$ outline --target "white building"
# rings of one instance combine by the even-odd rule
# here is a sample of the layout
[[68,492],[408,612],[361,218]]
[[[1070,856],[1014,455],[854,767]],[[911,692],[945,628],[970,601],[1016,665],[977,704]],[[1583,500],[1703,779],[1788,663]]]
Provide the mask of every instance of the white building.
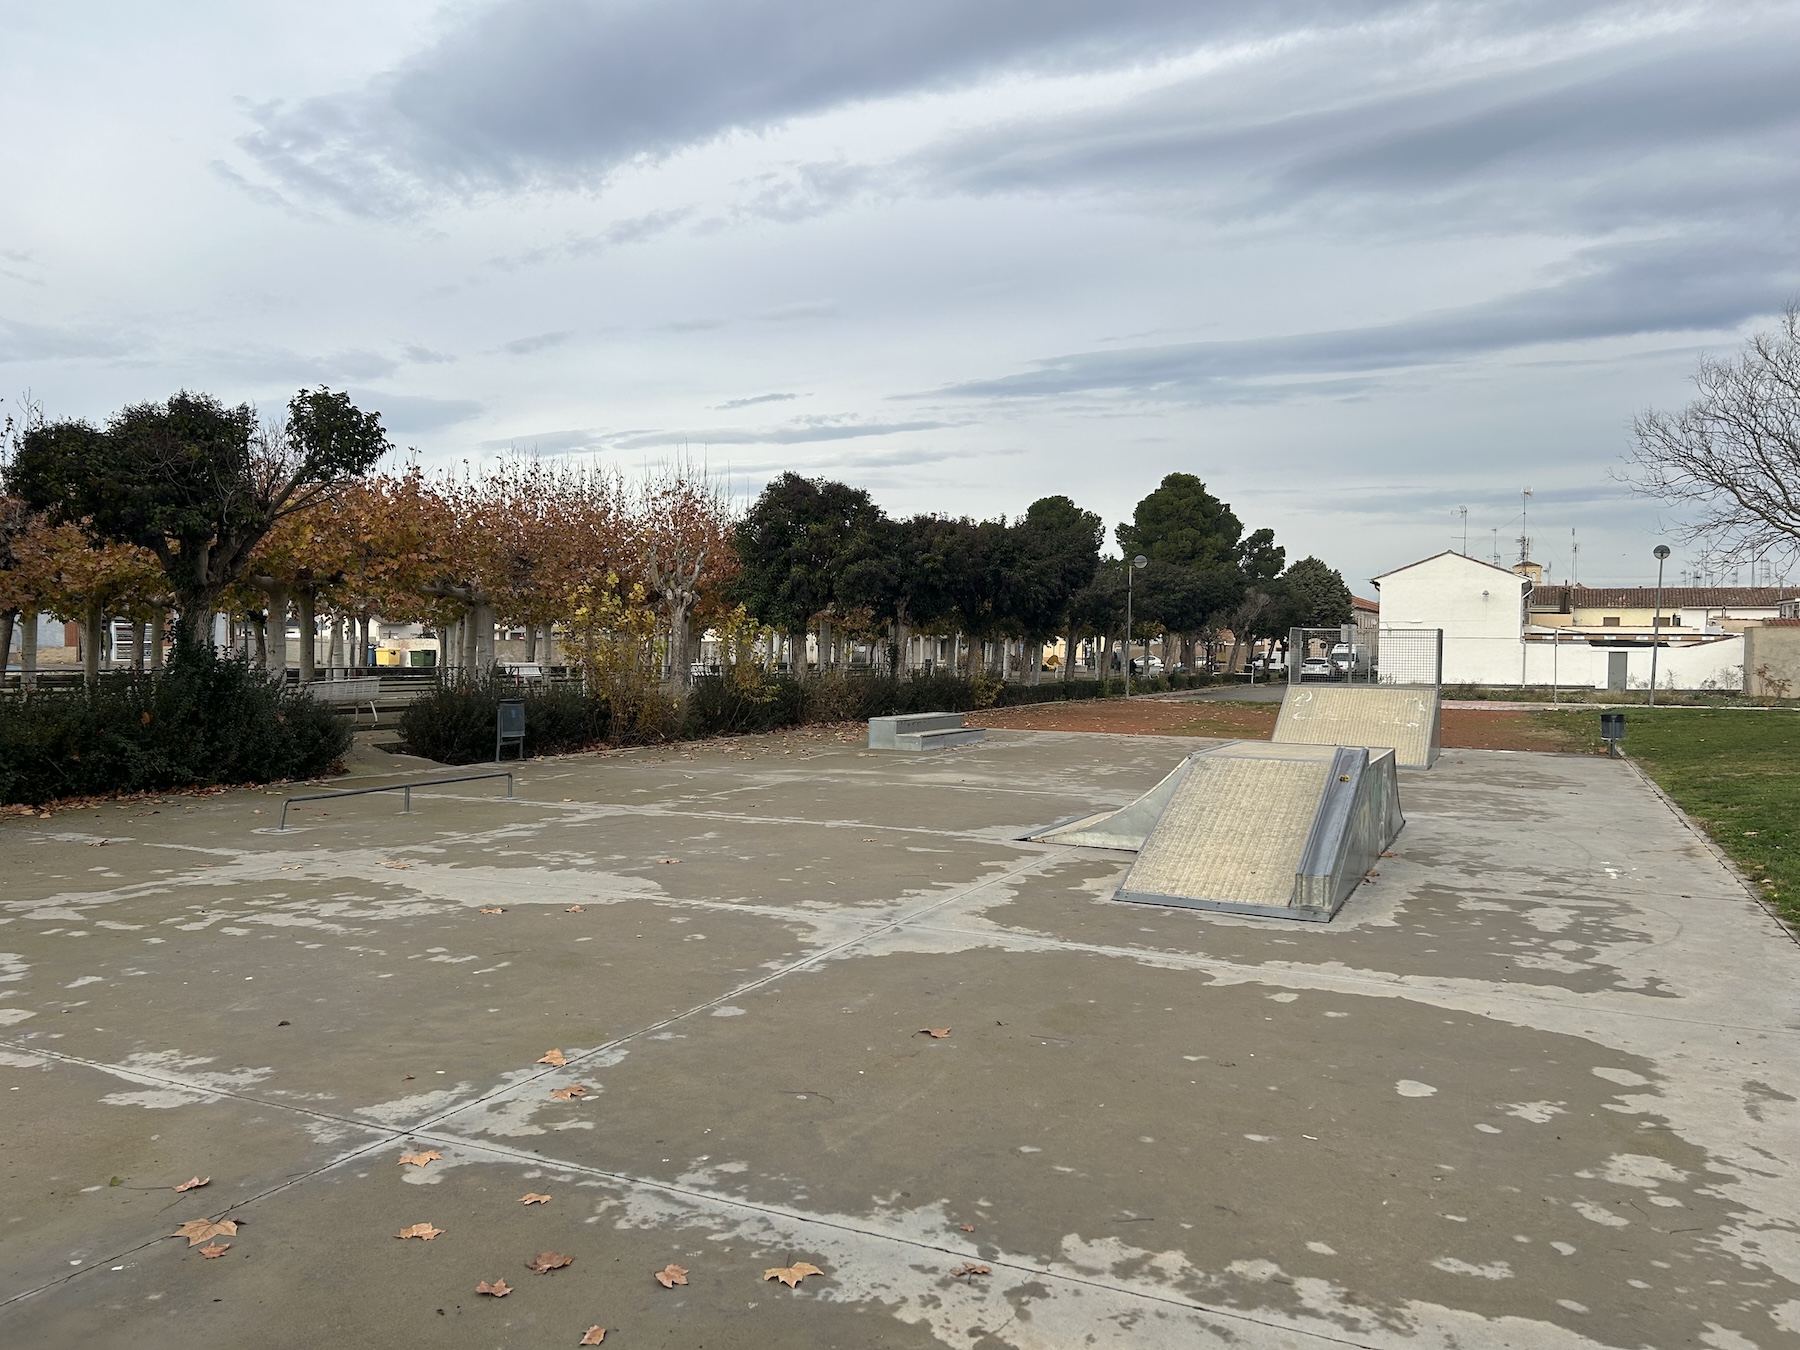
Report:
[[1443,630],[1443,683],[1518,684],[1522,673],[1526,579],[1505,569],[1448,550],[1372,579],[1380,594],[1380,625],[1383,630],[1438,629]]
[[1443,629],[1443,683],[1496,686],[1549,685],[1603,689],[1649,688],[1654,650],[1658,688],[1742,690],[1745,645],[1741,635],[1701,621],[1674,625],[1664,616],[1659,643],[1649,627],[1594,627],[1534,622],[1530,606],[1533,578],[1448,550],[1373,579],[1380,592],[1381,630]]

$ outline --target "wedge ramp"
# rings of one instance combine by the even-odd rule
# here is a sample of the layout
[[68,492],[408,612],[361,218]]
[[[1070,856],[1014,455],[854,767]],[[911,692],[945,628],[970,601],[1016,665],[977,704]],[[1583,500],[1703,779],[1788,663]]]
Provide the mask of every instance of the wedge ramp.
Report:
[[1292,685],[1284,696],[1272,741],[1292,745],[1355,746],[1392,749],[1398,768],[1431,768],[1440,749],[1440,708],[1437,688],[1428,686],[1339,685]]
[[1086,847],[1134,849],[1139,853],[1114,896],[1121,900],[1323,922],[1334,916],[1403,826],[1393,751],[1386,749],[1234,742],[1192,754],[1157,786],[1127,807],[1074,820],[1029,837],[1039,841]]

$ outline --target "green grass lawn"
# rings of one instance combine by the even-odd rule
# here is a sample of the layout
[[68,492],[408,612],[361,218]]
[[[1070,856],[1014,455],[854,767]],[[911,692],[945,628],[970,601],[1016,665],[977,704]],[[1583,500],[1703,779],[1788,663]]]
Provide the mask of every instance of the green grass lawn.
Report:
[[[1677,708],[1630,710],[1627,714],[1625,749],[1764,891],[1765,895],[1790,923],[1800,923],[1800,712]],[[1598,712],[1548,712],[1533,715],[1554,724],[1566,736],[1571,749],[1601,750]]]

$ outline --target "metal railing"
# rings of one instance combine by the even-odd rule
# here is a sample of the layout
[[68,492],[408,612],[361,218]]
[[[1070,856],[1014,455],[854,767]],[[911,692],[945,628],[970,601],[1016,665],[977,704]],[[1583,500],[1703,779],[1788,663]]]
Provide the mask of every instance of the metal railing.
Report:
[[404,794],[403,813],[410,813],[411,793],[414,788],[423,789],[464,782],[504,777],[507,781],[507,799],[514,799],[514,774],[510,771],[490,771],[481,773],[402,784],[392,784],[291,797],[284,800],[278,829],[285,830],[288,807],[297,803],[331,800],[383,792],[400,791]]

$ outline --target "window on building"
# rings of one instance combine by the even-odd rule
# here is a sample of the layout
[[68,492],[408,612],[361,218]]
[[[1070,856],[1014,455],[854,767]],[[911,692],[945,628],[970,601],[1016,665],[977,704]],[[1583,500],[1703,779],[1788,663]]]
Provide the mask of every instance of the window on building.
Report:
[[1602,620],[1603,626],[1609,626],[1614,627],[1622,625],[1620,616],[1604,616]]
[[1682,626],[1682,620],[1680,615],[1676,614],[1668,617],[1666,621],[1669,626]]

